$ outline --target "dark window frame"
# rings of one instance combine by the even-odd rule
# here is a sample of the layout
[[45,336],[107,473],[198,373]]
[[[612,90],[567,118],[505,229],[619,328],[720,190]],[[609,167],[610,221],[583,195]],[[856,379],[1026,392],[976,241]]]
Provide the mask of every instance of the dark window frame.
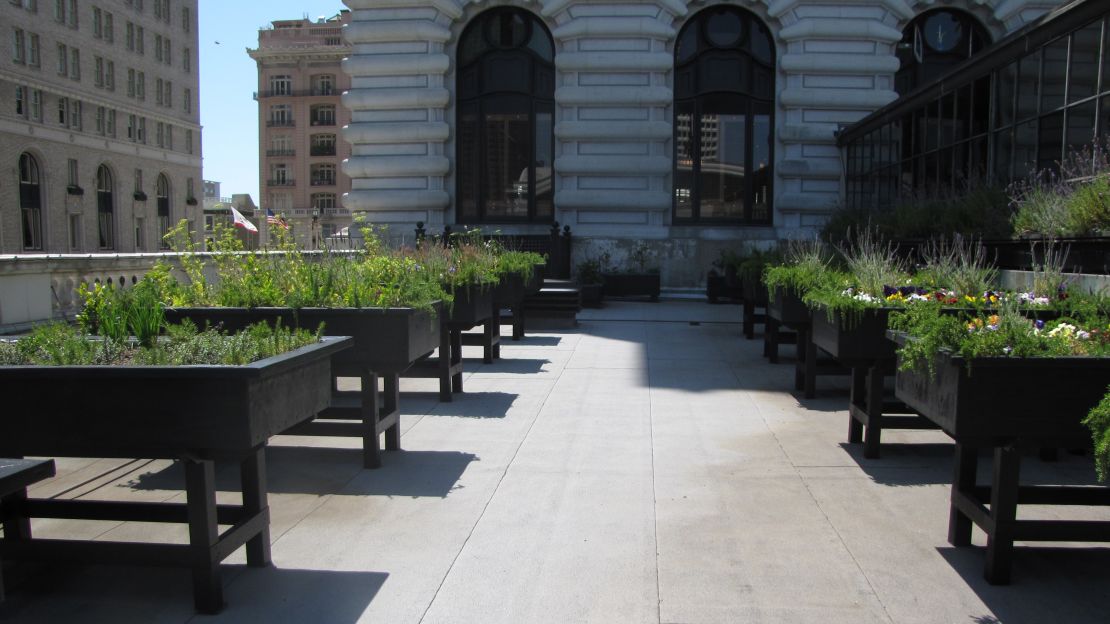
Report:
[[[513,7],[499,7],[482,12],[469,23],[460,36],[455,58],[459,63],[456,73],[456,140],[455,151],[456,173],[455,188],[456,222],[478,224],[508,224],[553,223],[555,216],[554,198],[555,104],[554,93],[557,76],[554,63],[555,43],[550,31],[538,16],[526,10]],[[528,114],[527,134],[531,153],[528,168],[528,203],[526,216],[488,215],[487,210],[487,165],[484,114],[489,109],[512,109],[511,101],[528,99],[527,107],[520,107],[516,114]],[[526,57],[529,63],[528,84],[518,89],[485,90],[482,84],[483,64],[494,57],[504,58],[509,56]],[[537,215],[537,191],[536,140],[538,116],[546,113],[551,115],[549,190],[550,214]],[[525,30],[521,43],[502,47],[490,40],[489,31],[495,20],[504,15],[516,15],[524,18]],[[473,108],[475,121],[473,137],[474,145],[464,144],[464,133],[460,131],[463,109]],[[482,37],[486,49],[465,62],[460,59],[460,52],[470,37]],[[465,214],[462,208],[463,187],[470,180],[465,176],[473,176],[474,197],[476,214]],[[541,29],[551,52],[551,58],[544,58],[529,46],[536,28]],[[551,93],[537,94],[533,87],[538,84],[541,71],[547,71],[551,77]],[[473,72],[477,86],[473,93],[462,83]],[[469,162],[464,154],[471,146],[478,155],[474,162]]]

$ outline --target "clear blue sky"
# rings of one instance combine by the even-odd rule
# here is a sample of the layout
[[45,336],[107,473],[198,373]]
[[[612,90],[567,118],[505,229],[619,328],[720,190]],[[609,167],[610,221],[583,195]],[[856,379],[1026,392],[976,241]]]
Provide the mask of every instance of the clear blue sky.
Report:
[[251,97],[257,89],[257,66],[246,53],[246,49],[257,47],[259,29],[274,20],[300,18],[307,14],[311,18],[334,15],[344,8],[342,1],[298,0],[199,0],[200,110],[203,133],[203,178],[222,182],[221,194],[250,193],[257,205],[261,203],[258,185],[258,157],[257,104]]

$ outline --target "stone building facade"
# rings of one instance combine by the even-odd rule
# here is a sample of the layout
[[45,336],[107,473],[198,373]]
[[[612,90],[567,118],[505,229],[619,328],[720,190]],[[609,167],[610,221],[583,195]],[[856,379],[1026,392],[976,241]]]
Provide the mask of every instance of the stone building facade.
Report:
[[[895,77],[907,52],[920,58],[966,35],[956,27],[914,34],[907,27],[927,13],[944,9],[970,17],[994,41],[1063,2],[1051,0],[758,0],[734,2],[572,0],[469,2],[453,0],[344,0],[354,15],[344,37],[353,49],[343,65],[352,82],[343,100],[353,117],[344,134],[353,151],[344,168],[353,180],[344,207],[370,213],[372,220],[407,228],[421,220],[432,229],[463,222],[508,232],[543,232],[555,221],[573,228],[576,258],[608,252],[618,264],[636,247],[647,243],[668,287],[694,287],[722,248],[764,244],[811,234],[842,199],[843,163],[835,142],[836,131],[897,98]],[[519,63],[521,83],[531,87],[529,118],[498,113],[525,90],[509,85],[515,59],[531,58],[532,70]],[[521,132],[536,132],[531,165],[502,149],[516,118]],[[548,111],[552,116],[550,161],[543,153]],[[545,104],[547,66],[551,65],[550,108]],[[523,39],[545,30],[550,39],[550,57],[542,38]],[[532,196],[527,205],[513,197],[513,187]],[[552,190],[551,211],[541,196]],[[495,20],[489,11],[512,13]],[[468,77],[477,62],[477,78]]]
[[350,122],[350,114],[340,101],[341,94],[350,87],[350,78],[341,71],[341,62],[350,52],[350,47],[342,42],[341,30],[350,20],[350,12],[344,11],[333,17],[316,20],[302,19],[273,21],[270,27],[259,31],[259,47],[248,52],[258,65],[259,141],[259,170],[262,207],[286,218],[299,242],[309,247],[317,246],[324,237],[330,236],[351,224],[350,211],[341,205],[341,197],[351,189],[350,178],[342,171],[341,162],[350,155],[350,146],[340,137],[340,130]]
[[184,218],[196,229],[200,221],[201,145],[197,56],[197,9],[195,0],[50,0],[10,0],[0,12],[0,29],[7,44],[0,70],[0,253],[72,253],[157,251],[163,247],[162,233]]

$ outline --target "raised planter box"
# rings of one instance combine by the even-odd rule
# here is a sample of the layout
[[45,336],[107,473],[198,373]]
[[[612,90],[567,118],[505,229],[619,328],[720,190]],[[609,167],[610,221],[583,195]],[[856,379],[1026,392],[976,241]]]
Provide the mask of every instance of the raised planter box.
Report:
[[817,346],[830,354],[846,366],[869,366],[878,361],[893,361],[895,357],[896,345],[885,336],[890,313],[901,309],[888,307],[865,309],[851,316],[846,316],[838,311],[829,311],[822,307],[815,307],[812,312],[812,339]]
[[782,324],[793,327],[800,325],[808,325],[811,321],[811,313],[809,308],[795,292],[779,287],[774,290],[773,296],[769,294],[767,306],[768,314]]
[[[381,465],[379,434],[385,433],[386,450],[400,450],[399,405],[399,375],[412,367],[414,363],[431,353],[440,343],[441,306],[437,303],[432,311],[403,308],[177,308],[166,309],[167,320],[174,322],[189,319],[199,326],[220,326],[229,331],[236,331],[258,322],[277,323],[314,330],[322,323],[327,335],[344,335],[353,337],[353,347],[336,355],[333,364],[333,377],[359,377],[363,388],[369,388],[369,393],[336,393],[330,408],[319,415],[326,420],[359,421],[335,423],[311,423],[302,427],[295,433],[361,437],[363,441],[365,468],[375,468]],[[378,375],[385,377],[385,397],[378,396]]]
[[[243,366],[0,366],[0,391],[9,399],[0,421],[0,455],[147,458],[180,459],[186,471],[186,503],[143,503],[6,497],[3,502],[4,540],[0,540],[0,556],[6,559],[41,559],[84,562],[139,563],[191,567],[197,610],[212,614],[223,607],[219,562],[246,544],[248,566],[259,567],[270,564],[269,518],[263,449],[269,437],[310,419],[328,404],[331,390],[331,358],[351,346],[352,339],[332,337],[312,345]],[[70,540],[38,540],[31,537],[30,517],[187,523],[191,542],[186,545]],[[240,460],[243,505],[216,505],[214,459]],[[217,522],[232,527],[220,533]]]
[[[1110,505],[1110,489],[1053,485],[1019,485],[1021,449],[1052,447],[1081,448],[1091,445],[1090,432],[1080,423],[1089,410],[1102,399],[1110,376],[1110,358],[1065,357],[1059,358],[977,358],[970,360],[940,352],[935,357],[935,376],[923,371],[897,371],[895,384],[897,397],[938,425],[957,442],[948,539],[955,546],[970,546],[972,523],[981,527],[989,536],[984,577],[993,584],[1009,583],[1013,541],[1110,541],[1110,521],[1017,520],[1017,505],[1024,503],[1044,505]],[[990,486],[977,485],[978,448],[994,449],[993,473]],[[888,331],[890,338],[904,344],[906,335]]]
[[579,284],[578,288],[581,300],[581,306],[587,308],[602,308],[604,285],[599,283],[594,284]]
[[652,301],[658,301],[661,289],[660,282],[660,277],[658,273],[629,274],[619,273],[603,273],[602,277],[604,284],[604,297],[636,297],[643,296],[647,297]]
[[[766,328],[766,309],[768,297],[767,289],[760,278],[756,277],[748,278],[739,278],[743,305],[743,332],[746,339],[750,340],[754,338],[754,331],[756,323],[764,323]],[[760,307],[764,308],[764,313],[759,313],[755,310]],[[767,345],[765,342],[764,355],[768,357]]]

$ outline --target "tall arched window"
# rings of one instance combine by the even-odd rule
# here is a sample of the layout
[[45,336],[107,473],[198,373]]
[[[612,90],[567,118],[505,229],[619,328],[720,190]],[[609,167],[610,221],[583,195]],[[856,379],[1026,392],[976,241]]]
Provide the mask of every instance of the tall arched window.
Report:
[[553,220],[554,101],[555,77],[553,40],[543,23],[533,15],[520,9],[506,7],[483,12],[469,24],[460,37],[457,52],[457,219],[461,222],[510,222],[549,221]]
[[43,250],[42,229],[42,197],[41,190],[42,186],[41,171],[37,160],[30,153],[22,153],[19,159],[19,195],[21,211],[23,242],[23,250]]
[[901,95],[905,95],[917,87],[934,81],[954,66],[966,60],[991,43],[990,35],[976,19],[963,11],[948,9],[938,9],[923,13],[912,20],[903,31],[903,36],[896,49],[900,65],[895,77],[895,90]]
[[170,183],[166,174],[162,173],[157,177],[155,191],[156,197],[159,240],[159,245],[161,249],[169,249],[169,243],[165,237],[169,231],[170,225],[170,199],[171,195],[170,190]]
[[730,6],[719,6],[703,10],[688,21],[679,34],[675,48],[674,168],[674,219],[675,223],[714,222],[745,224],[769,224],[771,220],[775,71],[775,49],[769,30],[750,12]]
[[114,182],[112,174],[106,165],[101,164],[97,171],[97,187],[98,244],[100,249],[111,250],[115,248],[114,233]]

